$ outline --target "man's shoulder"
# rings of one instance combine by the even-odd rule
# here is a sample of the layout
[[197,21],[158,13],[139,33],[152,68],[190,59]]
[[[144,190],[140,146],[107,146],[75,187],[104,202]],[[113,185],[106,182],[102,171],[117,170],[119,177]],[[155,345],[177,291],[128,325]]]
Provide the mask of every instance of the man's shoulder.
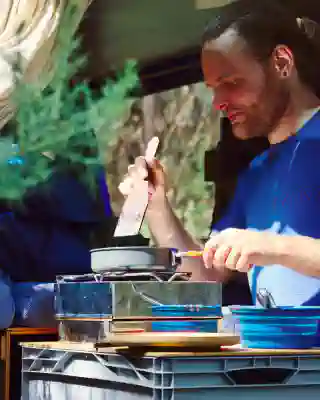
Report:
[[[296,146],[292,154],[292,168],[296,167],[300,168],[303,167],[308,168],[308,167],[312,168],[320,164],[320,137],[318,138],[313,138],[307,139],[300,141],[298,141]],[[313,171],[320,176],[320,170],[318,169]]]
[[305,139],[300,141],[298,139],[296,142],[292,141],[284,146],[283,150],[285,154],[279,160],[277,152],[273,153],[272,148],[266,151],[254,158],[246,169],[239,178],[239,182],[242,187],[254,184],[257,180],[262,179],[271,180],[275,173],[277,176],[286,171],[293,177],[295,181],[305,181],[305,184],[313,184],[312,182],[320,180],[320,138]]
[[301,149],[305,151],[309,151],[312,153],[317,152],[318,154],[320,147],[320,137],[316,137],[312,138],[306,138],[302,140],[299,140],[298,143],[299,149]]
[[[288,158],[293,162],[297,161],[307,163],[305,164],[316,163],[320,163],[320,135],[319,137],[309,138],[305,138],[302,140],[291,141],[283,147],[284,148],[279,151],[287,154],[284,159]],[[272,147],[264,152],[253,159],[250,164],[246,171],[247,172],[252,171],[266,167],[273,159],[277,160],[278,156],[277,152],[273,152]]]

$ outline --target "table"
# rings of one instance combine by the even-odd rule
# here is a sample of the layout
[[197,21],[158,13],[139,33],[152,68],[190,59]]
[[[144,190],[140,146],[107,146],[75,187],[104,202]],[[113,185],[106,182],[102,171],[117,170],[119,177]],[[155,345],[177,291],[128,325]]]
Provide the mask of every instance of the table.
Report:
[[[15,327],[0,331],[0,362],[1,367],[0,374],[1,372],[0,385],[0,398],[4,400],[20,400],[20,384],[19,386],[21,371],[21,350],[19,343],[23,341],[33,340],[35,342],[42,340],[57,340],[58,334],[56,329],[38,328],[34,328]],[[16,384],[13,386],[10,384],[13,380]]]

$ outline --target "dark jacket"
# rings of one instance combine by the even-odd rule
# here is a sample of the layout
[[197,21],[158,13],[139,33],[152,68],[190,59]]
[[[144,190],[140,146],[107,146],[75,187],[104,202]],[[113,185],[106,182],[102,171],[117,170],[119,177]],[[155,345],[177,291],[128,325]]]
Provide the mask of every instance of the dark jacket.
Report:
[[94,235],[101,225],[106,225],[112,215],[107,187],[100,175],[97,190],[92,191],[72,173],[55,173],[48,184],[38,187],[27,195],[23,204],[0,216],[0,268],[15,282],[24,281],[53,282],[58,274],[80,274],[90,272],[90,256],[89,249],[94,247]]

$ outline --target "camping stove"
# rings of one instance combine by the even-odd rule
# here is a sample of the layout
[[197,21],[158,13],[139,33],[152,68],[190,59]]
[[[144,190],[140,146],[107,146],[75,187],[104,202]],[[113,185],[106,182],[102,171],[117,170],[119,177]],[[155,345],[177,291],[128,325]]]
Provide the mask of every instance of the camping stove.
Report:
[[[189,282],[190,275],[176,272],[176,268],[171,264],[166,266],[150,265],[138,267],[137,262],[132,265],[119,265],[108,266],[105,271],[99,266],[99,271],[88,275],[74,276],[63,276],[57,277],[55,288],[56,294],[56,316],[60,326],[60,336],[62,340],[96,342],[105,339],[109,333],[123,331],[150,331],[153,320],[176,320],[181,319],[188,320],[188,317],[161,317],[153,315],[153,307],[161,305],[182,305],[197,304],[203,306],[221,305],[222,288],[220,284],[205,282]],[[92,263],[92,270],[98,270]],[[217,317],[208,317],[208,319],[217,319]],[[193,316],[192,320],[198,318]]]

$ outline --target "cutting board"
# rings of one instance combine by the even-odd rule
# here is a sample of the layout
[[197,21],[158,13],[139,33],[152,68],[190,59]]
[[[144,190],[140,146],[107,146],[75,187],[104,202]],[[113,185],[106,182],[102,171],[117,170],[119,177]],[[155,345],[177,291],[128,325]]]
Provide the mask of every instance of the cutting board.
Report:
[[218,348],[222,346],[231,346],[240,343],[240,337],[232,334],[210,333],[196,333],[188,332],[184,333],[178,332],[166,332],[162,333],[154,332],[142,332],[144,333],[129,334],[123,333],[111,334],[105,339],[96,345],[97,348],[102,347],[173,347],[193,347]]

